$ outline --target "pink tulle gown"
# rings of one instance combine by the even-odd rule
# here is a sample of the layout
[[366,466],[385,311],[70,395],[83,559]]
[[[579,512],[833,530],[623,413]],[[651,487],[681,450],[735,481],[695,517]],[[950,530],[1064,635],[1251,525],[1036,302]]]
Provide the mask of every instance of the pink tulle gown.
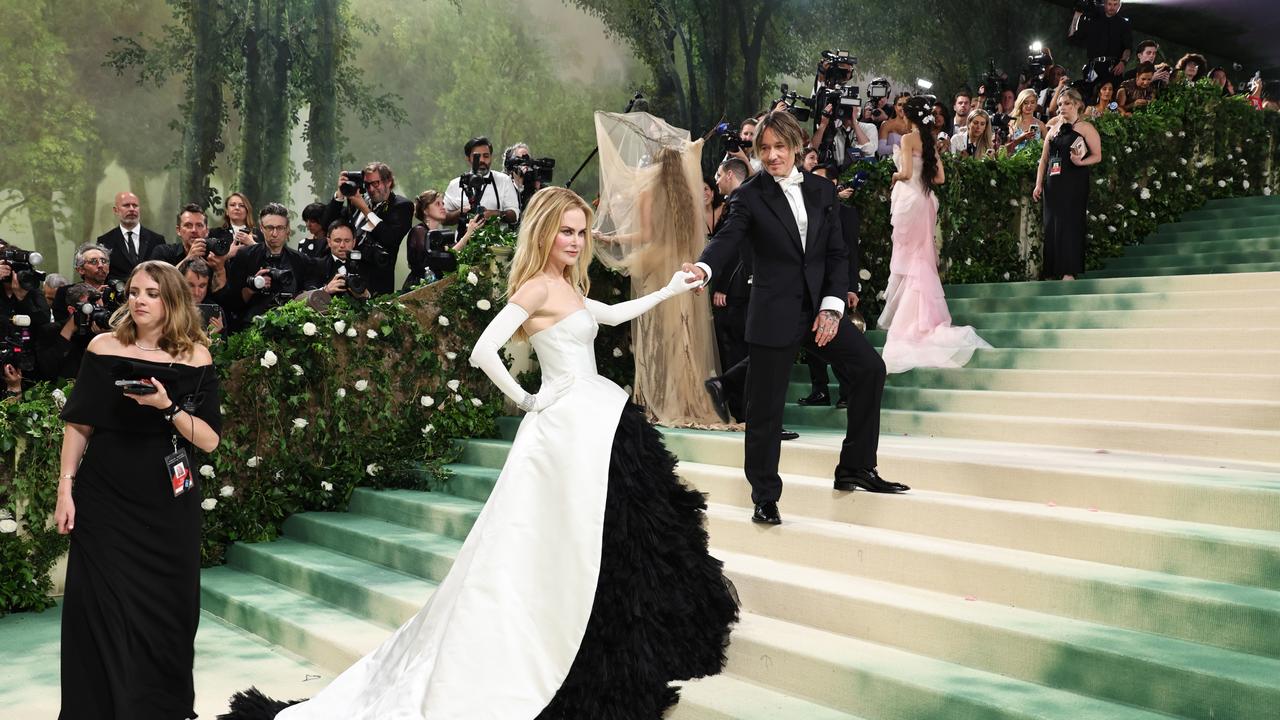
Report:
[[[891,197],[892,249],[889,280],[885,293],[885,306],[878,319],[878,327],[888,330],[882,356],[888,373],[901,373],[918,367],[947,368],[962,367],[969,361],[976,349],[992,347],[969,326],[953,327],[937,271],[938,259],[934,238],[938,206],[937,196],[932,193],[926,194],[921,179],[922,157],[914,154],[912,179],[894,185]],[[903,162],[900,148],[894,148],[894,159],[900,171]]]

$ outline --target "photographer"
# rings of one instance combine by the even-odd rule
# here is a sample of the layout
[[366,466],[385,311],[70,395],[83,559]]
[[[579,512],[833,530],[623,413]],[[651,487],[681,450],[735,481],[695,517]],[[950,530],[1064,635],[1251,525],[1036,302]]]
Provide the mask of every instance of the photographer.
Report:
[[475,232],[486,223],[486,218],[478,213],[468,221],[466,230],[461,239],[456,240],[456,232],[443,226],[447,216],[443,195],[435,190],[426,190],[416,198],[414,213],[419,222],[410,232],[406,248],[409,270],[402,292],[416,286],[424,281],[433,282],[456,269],[457,263],[454,254],[465,247]]
[[453,225],[461,223],[464,216],[476,209],[486,218],[497,217],[509,224],[517,223],[519,200],[513,180],[505,173],[491,169],[492,144],[486,136],[471,138],[464,146],[464,155],[469,165],[470,171],[450,181],[444,195],[444,206],[447,211],[446,224]]
[[353,297],[368,299],[370,294],[364,268],[359,267],[359,262],[352,262],[351,253],[355,246],[355,230],[340,220],[336,220],[326,230],[328,241],[328,255],[315,262],[311,285],[317,288],[316,292],[323,292],[332,297],[349,293]]
[[26,316],[32,333],[51,322],[50,309],[41,288],[44,278],[33,267],[38,264],[38,254],[26,252],[0,239],[0,322],[8,321],[15,316]]
[[239,323],[246,326],[253,318],[287,302],[303,290],[312,277],[314,261],[287,246],[290,230],[288,209],[278,203],[269,203],[260,212],[260,223],[265,239],[263,243],[241,249],[231,261],[228,273],[233,288],[239,288],[243,307]]
[[299,242],[298,248],[301,253],[312,258],[325,258],[329,253],[326,230],[327,226],[324,222],[325,206],[319,203],[310,203],[302,210],[301,217],[307,229],[308,237]]
[[1072,44],[1085,49],[1088,59],[1082,78],[1086,90],[1085,95],[1092,97],[1095,85],[1100,79],[1110,78],[1118,82],[1123,79],[1126,64],[1130,58],[1133,42],[1129,18],[1119,15],[1122,4],[1121,0],[1077,0],[1067,38]]
[[[855,150],[861,157],[871,157],[875,155],[878,144],[879,134],[876,126],[871,123],[854,120],[846,124],[843,118],[838,118],[832,123],[831,116],[833,109],[829,103],[825,108],[811,141],[812,147],[819,149],[813,166],[805,166],[804,170],[809,170],[823,162],[835,162],[842,168],[848,165],[850,160],[850,150]],[[829,150],[824,153],[824,141],[830,141]]]
[[1153,80],[1155,73],[1155,68],[1149,63],[1143,63],[1138,68],[1134,79],[1122,83],[1116,97],[1119,111],[1124,115],[1132,115],[1134,111],[1145,106],[1155,99],[1156,95]]
[[534,193],[551,183],[555,161],[551,158],[532,158],[528,145],[520,141],[508,148],[504,153],[504,169],[510,176],[517,190],[519,206],[522,212]]
[[[211,295],[210,290],[214,273],[208,262],[201,259],[184,260],[178,267],[189,287],[194,304],[198,306],[217,306],[218,312],[210,316],[206,316],[206,332],[211,335],[222,333],[226,324],[226,313]],[[220,257],[210,254],[211,258]]]
[[262,233],[256,226],[253,217],[254,209],[247,196],[239,192],[233,192],[228,197],[224,205],[222,226],[207,233],[209,239],[229,239],[233,246],[239,247],[255,245],[263,241]]
[[727,150],[722,161],[731,158],[736,158],[746,163],[752,174],[759,172],[763,168],[759,160],[749,151],[754,141],[755,133],[758,120],[753,116],[745,119],[740,123],[738,136],[741,144],[736,150]]
[[1145,63],[1151,63],[1156,69],[1152,83],[1158,90],[1168,84],[1172,76],[1172,69],[1166,64],[1158,63],[1158,56],[1159,44],[1153,40],[1148,39],[1139,43],[1135,67],[1125,73],[1122,80],[1115,82],[1115,88],[1119,87],[1123,81],[1131,80],[1135,78],[1141,65]]
[[85,350],[93,337],[110,329],[109,319],[115,308],[104,306],[103,297],[96,286],[86,283],[80,283],[67,287],[62,306],[54,311],[65,319],[58,324],[45,326],[36,336],[36,358],[39,378],[51,380],[73,378],[77,376]]
[[[93,243],[87,243],[78,247],[73,258],[73,267],[80,278],[80,282],[87,284],[101,292],[107,291],[108,278],[110,274],[110,262],[109,251],[102,247]],[[55,293],[54,298],[50,305],[52,310],[54,323],[61,323],[67,320],[66,310],[67,304],[64,290]]]
[[206,242],[208,230],[204,210],[197,204],[191,203],[184,206],[178,213],[176,231],[180,242],[156,246],[148,259],[162,261],[176,266],[185,259],[196,258],[203,258],[207,253]]
[[984,159],[991,159],[997,156],[996,148],[990,115],[984,110],[980,108],[974,110],[969,114],[964,126],[953,135],[950,142],[952,152],[966,157]]
[[412,223],[413,203],[405,197],[394,192],[395,182],[391,168],[383,162],[370,162],[360,173],[348,172],[340,173],[337,191],[328,206],[322,223],[327,227],[340,218],[355,229],[356,245],[370,264],[370,290],[375,295],[394,293],[395,262],[402,242]]
[[56,273],[49,273],[42,284],[41,288],[46,301],[51,308],[55,298],[65,292],[64,288],[72,283],[63,275]]

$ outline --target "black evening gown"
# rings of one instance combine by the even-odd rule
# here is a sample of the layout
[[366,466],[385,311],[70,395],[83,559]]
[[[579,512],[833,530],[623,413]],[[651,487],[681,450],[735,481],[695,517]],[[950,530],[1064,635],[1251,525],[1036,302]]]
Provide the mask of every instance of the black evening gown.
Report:
[[[123,358],[87,352],[61,418],[94,428],[72,486],[75,510],[62,615],[61,683],[62,701],[60,720],[181,720],[195,717],[193,675],[194,641],[199,618],[199,582],[201,530],[201,492],[199,473],[193,470],[194,486],[175,498],[164,461],[174,450],[173,429],[155,408],[139,406],[114,386],[113,366]],[[218,432],[220,428],[218,379],[215,367],[127,360],[155,368],[171,399],[181,404],[187,398],[196,403],[196,414]],[[193,467],[199,467],[197,451],[178,435],[178,447],[185,447]]]
[[[1064,275],[1078,275],[1084,272],[1087,199],[1089,192],[1089,168],[1077,166],[1070,161],[1070,147],[1082,136],[1068,125],[1064,125],[1053,139],[1049,140],[1049,154],[1044,185],[1044,205],[1043,226],[1044,232],[1042,278],[1051,279],[1060,278]],[[1062,171],[1055,175],[1053,169],[1056,160]]]

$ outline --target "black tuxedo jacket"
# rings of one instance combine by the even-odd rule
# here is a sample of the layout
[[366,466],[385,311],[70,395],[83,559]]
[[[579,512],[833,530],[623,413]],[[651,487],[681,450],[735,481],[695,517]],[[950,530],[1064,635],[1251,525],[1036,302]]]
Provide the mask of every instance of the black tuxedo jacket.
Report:
[[[375,265],[370,273],[370,289],[373,294],[386,294],[395,292],[394,275],[396,262],[401,243],[413,224],[414,203],[405,197],[392,192],[386,202],[372,207],[373,212],[382,220],[370,233],[356,227],[356,248],[362,248],[368,243],[377,244],[386,254],[389,260],[382,266]],[[334,199],[327,206],[323,223],[326,227],[335,219],[342,218],[354,227],[354,220],[359,212],[356,208],[342,201]]]
[[859,245],[860,245],[859,234],[860,219],[857,207],[850,205],[840,204],[841,226],[848,256],[848,288],[855,293],[860,292],[860,280],[858,276],[860,268]]
[[849,268],[835,185],[828,180],[806,173],[801,187],[808,219],[807,236],[803,247],[794,216],[782,189],[771,175],[761,172],[747,180],[730,198],[727,219],[705,248],[699,260],[711,268],[713,280],[718,273],[731,272],[740,259],[742,246],[749,246],[752,260],[752,288],[747,311],[746,339],[748,343],[772,347],[787,347],[799,341],[798,331],[802,316],[809,311],[805,321],[811,320],[820,308],[823,297],[832,296],[845,301],[849,287]]
[[148,259],[155,248],[165,244],[165,237],[140,225],[137,229],[137,236],[139,243],[139,251],[135,254],[128,248],[125,237],[118,226],[98,237],[96,242],[110,251],[109,279],[127,279],[135,266]]

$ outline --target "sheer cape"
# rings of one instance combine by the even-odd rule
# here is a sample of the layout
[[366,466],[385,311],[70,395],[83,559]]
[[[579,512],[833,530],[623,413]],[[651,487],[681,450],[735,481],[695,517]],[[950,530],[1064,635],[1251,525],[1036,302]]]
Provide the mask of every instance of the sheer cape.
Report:
[[[596,257],[606,265],[630,276],[633,297],[641,297],[666,285],[675,271],[698,257],[706,243],[702,204],[701,140],[691,141],[689,133],[645,112],[619,113],[596,112],[595,120],[601,170],[601,191],[596,223]],[[705,380],[718,373],[718,361],[708,296],[686,293],[663,303],[631,323],[636,372],[633,398],[646,408],[653,421],[666,426],[718,427],[719,420],[703,386]]]

